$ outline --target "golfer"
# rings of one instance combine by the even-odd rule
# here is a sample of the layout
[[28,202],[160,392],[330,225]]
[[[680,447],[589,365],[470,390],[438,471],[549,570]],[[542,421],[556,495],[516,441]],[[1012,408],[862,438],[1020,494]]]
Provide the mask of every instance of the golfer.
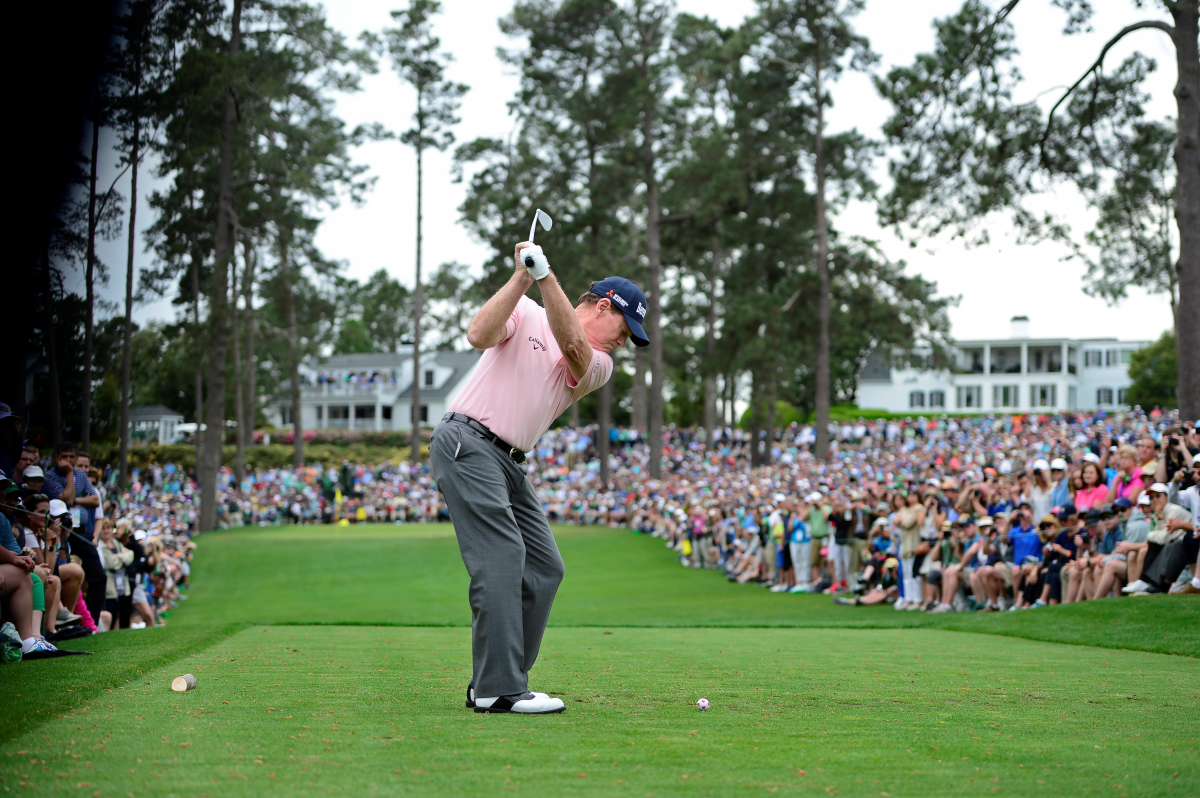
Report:
[[[564,566],[547,520],[523,467],[525,456],[558,416],[576,401],[605,384],[614,370],[610,352],[631,339],[639,346],[649,345],[642,326],[646,312],[645,296],[631,280],[613,276],[594,283],[573,308],[552,272],[538,282],[545,308],[524,295],[534,280],[517,256],[515,272],[505,286],[482,307],[471,322],[467,338],[474,348],[485,350],[472,375],[434,431],[430,452],[436,485],[446,499],[470,582],[473,668],[466,704],[477,712],[552,713],[565,709],[562,700],[528,690],[528,674],[535,662]],[[533,245],[522,241],[516,252]]]

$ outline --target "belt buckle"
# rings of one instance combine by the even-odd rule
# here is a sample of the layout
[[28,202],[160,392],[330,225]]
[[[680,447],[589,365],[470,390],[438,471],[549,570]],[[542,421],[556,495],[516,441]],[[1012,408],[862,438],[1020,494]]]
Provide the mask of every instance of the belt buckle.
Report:
[[510,447],[508,454],[509,458],[516,464],[521,465],[526,462],[526,456],[524,452],[519,450],[515,447]]

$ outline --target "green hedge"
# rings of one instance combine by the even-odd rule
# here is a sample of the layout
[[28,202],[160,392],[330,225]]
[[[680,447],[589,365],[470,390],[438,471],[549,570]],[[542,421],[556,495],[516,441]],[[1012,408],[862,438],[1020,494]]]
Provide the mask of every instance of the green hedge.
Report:
[[[305,462],[336,466],[345,460],[355,463],[377,463],[387,460],[398,462],[409,457],[410,446],[391,446],[360,442],[349,444],[308,443],[305,447]],[[130,466],[144,469],[154,462],[162,464],[171,462],[187,470],[194,468],[196,460],[196,446],[188,444],[169,444],[131,447],[129,451]],[[277,468],[291,466],[293,451],[292,445],[274,444],[247,446],[245,454],[246,463],[249,468]],[[119,456],[119,445],[114,442],[98,442],[92,444],[90,453],[93,464],[100,466],[116,464]],[[222,448],[223,463],[232,467],[236,454],[236,446],[227,445]],[[428,449],[423,446],[423,455],[427,457]]]

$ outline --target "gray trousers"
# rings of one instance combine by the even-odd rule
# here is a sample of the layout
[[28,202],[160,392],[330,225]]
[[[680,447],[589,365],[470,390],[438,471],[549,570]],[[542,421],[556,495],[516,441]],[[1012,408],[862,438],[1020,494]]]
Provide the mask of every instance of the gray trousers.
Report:
[[472,611],[473,680],[477,697],[489,697],[519,694],[528,690],[528,673],[536,661],[553,601],[564,574],[564,565],[538,499],[522,468],[464,422],[442,421],[434,431],[430,452],[434,476],[450,512],[463,561],[470,577],[469,600]]

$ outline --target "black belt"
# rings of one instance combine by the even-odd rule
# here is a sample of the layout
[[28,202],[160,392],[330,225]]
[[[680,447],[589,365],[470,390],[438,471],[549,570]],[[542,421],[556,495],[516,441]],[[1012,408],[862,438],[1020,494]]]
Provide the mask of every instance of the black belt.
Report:
[[526,463],[526,455],[524,451],[508,443],[495,434],[486,426],[480,422],[466,415],[454,412],[448,412],[443,416],[442,421],[450,420],[465,424],[474,430],[487,440],[499,448],[515,463],[519,465]]

